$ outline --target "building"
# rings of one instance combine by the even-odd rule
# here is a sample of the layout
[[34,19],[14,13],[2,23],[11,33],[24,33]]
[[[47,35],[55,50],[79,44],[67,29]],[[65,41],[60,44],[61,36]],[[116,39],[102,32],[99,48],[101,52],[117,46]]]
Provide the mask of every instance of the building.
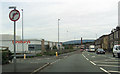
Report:
[[118,25],[116,28],[112,30],[110,34],[106,35],[104,35],[100,37],[96,40],[95,39],[95,44],[96,48],[102,48],[107,50],[108,51],[112,51],[114,45],[116,45],[120,44],[120,27]]
[[96,50],[98,48],[102,48],[106,50],[107,50],[109,45],[108,44],[108,35],[104,35],[100,37],[96,40],[95,41]]
[[116,27],[116,29],[113,29],[109,35],[109,48],[111,52],[112,50],[114,45],[116,45],[120,44],[120,27]]
[[[41,40],[37,39],[24,39],[24,41],[22,41],[20,36],[16,36],[16,53],[24,53],[22,52],[31,53],[38,53],[42,51],[44,52],[50,50],[52,50],[55,45],[57,48],[57,43],[55,42],[48,41],[44,41],[44,39]],[[10,47],[9,48],[9,50],[12,52],[14,52],[14,36],[12,35],[6,34],[2,34],[1,36],[0,34],[1,39],[0,40],[1,45],[0,46]],[[24,46],[24,52],[22,48],[22,47],[22,43]]]

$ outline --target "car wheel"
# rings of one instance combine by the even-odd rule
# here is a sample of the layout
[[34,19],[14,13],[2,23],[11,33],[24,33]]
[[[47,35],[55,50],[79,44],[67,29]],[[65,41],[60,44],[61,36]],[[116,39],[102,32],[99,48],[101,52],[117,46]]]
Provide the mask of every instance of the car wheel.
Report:
[[120,58],[120,53],[117,54],[118,58]]
[[114,53],[113,52],[113,57],[115,57]]

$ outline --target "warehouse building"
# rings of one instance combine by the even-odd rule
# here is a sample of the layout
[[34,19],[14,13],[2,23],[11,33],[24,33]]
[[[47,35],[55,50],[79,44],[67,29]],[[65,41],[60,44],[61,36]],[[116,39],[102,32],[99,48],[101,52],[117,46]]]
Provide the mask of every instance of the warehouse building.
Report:
[[[22,52],[31,53],[37,53],[43,51],[52,50],[55,45],[57,48],[57,42],[45,41],[43,40],[45,39],[40,40],[36,39],[24,39],[24,41],[22,41],[20,36],[16,36],[16,53],[24,53]],[[0,46],[10,47],[9,48],[9,50],[12,52],[14,52],[14,36],[12,35],[7,34],[3,34],[1,35],[0,36],[1,37],[2,37],[0,40],[0,44],[2,41],[2,44]],[[24,51],[22,48],[22,42],[24,46]]]

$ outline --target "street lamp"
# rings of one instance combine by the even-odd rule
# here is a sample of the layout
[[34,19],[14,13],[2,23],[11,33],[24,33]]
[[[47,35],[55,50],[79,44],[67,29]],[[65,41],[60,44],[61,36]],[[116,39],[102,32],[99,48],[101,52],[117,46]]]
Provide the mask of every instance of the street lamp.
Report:
[[22,13],[22,50],[24,55],[24,43],[23,40],[24,42],[24,38],[23,34],[24,36],[23,31],[23,9],[21,9]]
[[8,8],[10,9],[14,9],[15,11],[16,7],[17,6],[12,6]]
[[59,23],[60,19],[58,19],[58,51],[60,49],[59,40]]
[[[14,21],[14,72],[16,72],[16,42],[15,44],[16,40],[16,21]],[[9,9],[13,9],[16,10],[16,6],[13,6],[9,7]]]

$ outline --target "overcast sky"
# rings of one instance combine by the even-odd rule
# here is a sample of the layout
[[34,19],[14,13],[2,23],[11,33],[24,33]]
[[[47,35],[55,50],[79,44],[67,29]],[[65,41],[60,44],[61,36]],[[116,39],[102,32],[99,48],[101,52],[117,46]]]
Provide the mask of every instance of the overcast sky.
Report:
[[[0,5],[1,12],[0,13],[1,14],[0,21],[2,20],[2,23],[0,23],[0,27],[2,31],[0,31],[0,34],[13,34],[14,30],[14,26],[12,20],[11,22],[8,16],[9,16],[10,9],[7,8],[10,6],[16,6],[20,13],[22,8],[24,9],[24,38],[31,39],[43,39],[51,41],[57,41],[58,35],[57,31],[58,27],[58,22],[57,20],[59,17],[60,21],[60,41],[66,41],[76,39],[76,40],[81,38],[82,36],[84,40],[85,39],[95,39],[105,34],[109,34],[111,30],[117,26],[118,22],[118,1],[120,0],[19,0],[19,2],[16,0],[5,0],[7,1],[1,0]],[[21,36],[22,31],[21,30],[22,22],[22,17],[20,17],[20,18],[17,22],[17,27],[16,34],[20,36]]]

